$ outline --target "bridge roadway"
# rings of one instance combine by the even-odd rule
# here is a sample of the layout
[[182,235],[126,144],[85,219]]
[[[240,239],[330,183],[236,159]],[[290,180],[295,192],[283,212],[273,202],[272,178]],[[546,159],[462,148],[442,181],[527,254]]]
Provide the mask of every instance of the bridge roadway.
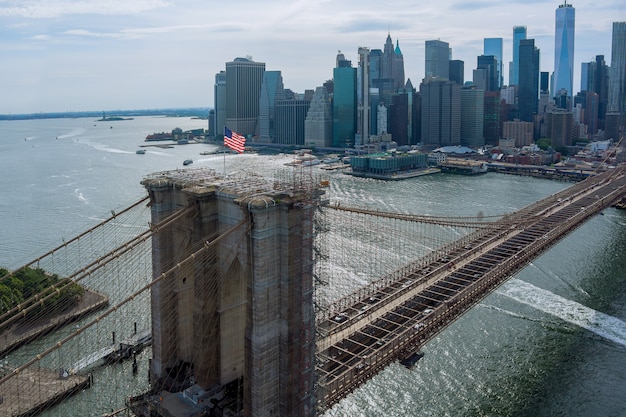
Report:
[[[422,260],[402,268],[383,287],[378,283],[358,290],[355,297],[348,297],[329,308],[330,314],[322,315],[317,324],[318,338],[316,344],[319,406],[322,410],[330,407],[389,364],[397,360],[410,359],[422,346],[532,260],[555,244],[593,215],[614,204],[626,195],[626,183],[625,168],[621,168],[595,176],[526,207],[495,222],[498,226],[481,230],[438,251],[426,261]],[[376,216],[376,212],[361,211]]]

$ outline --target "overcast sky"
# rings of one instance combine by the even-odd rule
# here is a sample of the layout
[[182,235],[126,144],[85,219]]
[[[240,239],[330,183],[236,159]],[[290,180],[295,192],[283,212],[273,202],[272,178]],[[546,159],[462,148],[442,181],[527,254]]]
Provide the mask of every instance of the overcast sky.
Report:
[[[256,61],[265,62],[267,70],[281,70],[285,86],[297,92],[312,89],[330,79],[338,49],[356,64],[358,46],[382,49],[388,32],[399,41],[404,57],[406,75],[417,89],[424,74],[424,44],[426,40],[439,39],[450,43],[453,58],[465,61],[465,80],[470,79],[478,55],[482,54],[484,37],[502,37],[504,41],[505,84],[508,80],[508,63],[512,58],[512,27],[518,25],[527,26],[528,38],[534,38],[541,55],[541,70],[552,72],[554,64],[554,32],[555,10],[560,2],[537,0],[439,0],[435,1],[379,0],[238,0],[222,1],[192,0],[0,0],[0,114],[61,111],[133,109],[184,107],[212,107],[214,75],[236,57],[250,56]],[[574,90],[580,90],[580,62],[590,62],[600,53],[610,65],[612,22],[626,20],[626,2],[622,0],[573,0],[576,16]]]

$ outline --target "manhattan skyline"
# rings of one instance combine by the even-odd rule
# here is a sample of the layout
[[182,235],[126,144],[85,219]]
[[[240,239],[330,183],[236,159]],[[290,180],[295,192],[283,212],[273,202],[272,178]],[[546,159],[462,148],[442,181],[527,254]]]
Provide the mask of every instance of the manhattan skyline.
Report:
[[[417,86],[425,74],[424,41],[438,39],[451,45],[452,59],[465,61],[465,80],[470,79],[478,56],[482,54],[484,38],[503,38],[504,84],[509,85],[508,66],[512,58],[512,34],[514,26],[527,26],[527,35],[541,51],[540,70],[552,73],[554,69],[554,13],[560,2],[459,2],[445,1],[427,5],[399,2],[389,5],[371,1],[324,2],[312,4],[302,1],[287,5],[274,1],[260,3],[247,1],[213,6],[194,0],[153,0],[90,2],[83,0],[0,0],[0,48],[3,63],[0,67],[0,89],[5,97],[0,103],[0,114],[177,107],[212,107],[214,75],[236,57],[252,56],[255,61],[265,62],[268,70],[281,70],[285,87],[298,92],[313,89],[332,77],[338,49],[350,60],[358,62],[358,47],[380,48],[389,32],[394,43],[398,40],[404,57],[406,78]],[[612,22],[626,20],[626,9],[621,1],[610,0],[599,5],[589,1],[571,2],[576,9],[576,33],[573,92],[580,91],[581,63],[590,61],[602,54],[610,65]]]

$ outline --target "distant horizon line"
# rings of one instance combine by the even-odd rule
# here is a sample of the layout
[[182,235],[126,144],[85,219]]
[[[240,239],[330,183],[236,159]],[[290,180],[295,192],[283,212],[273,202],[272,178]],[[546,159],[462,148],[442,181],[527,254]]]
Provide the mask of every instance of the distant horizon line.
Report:
[[58,111],[27,113],[16,113],[0,114],[0,120],[22,120],[35,119],[58,118],[85,117],[98,116],[106,115],[111,117],[116,116],[131,116],[154,115],[159,115],[172,116],[176,115],[187,116],[203,116],[207,117],[209,111],[213,107],[176,107],[145,109],[130,109],[124,110],[120,109],[114,110],[106,110]]

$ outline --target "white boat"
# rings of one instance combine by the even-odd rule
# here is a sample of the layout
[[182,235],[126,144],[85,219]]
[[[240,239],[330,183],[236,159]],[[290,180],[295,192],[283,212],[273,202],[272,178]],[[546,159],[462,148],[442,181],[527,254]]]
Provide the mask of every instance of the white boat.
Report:
[[136,152],[136,154],[138,154],[142,155],[146,153],[147,152],[143,149],[138,149]]

